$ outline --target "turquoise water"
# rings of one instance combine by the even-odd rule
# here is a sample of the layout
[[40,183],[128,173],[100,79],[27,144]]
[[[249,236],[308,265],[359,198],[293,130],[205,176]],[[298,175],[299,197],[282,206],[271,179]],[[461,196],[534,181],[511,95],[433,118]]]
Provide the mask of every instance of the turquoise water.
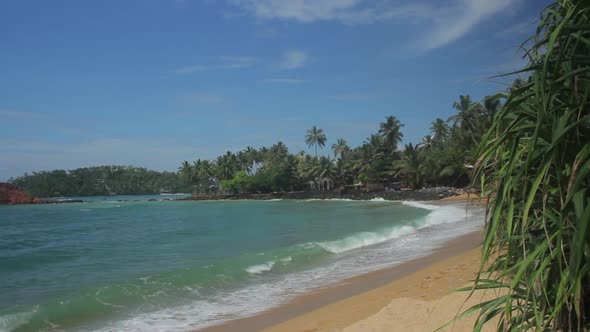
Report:
[[446,240],[481,226],[481,215],[455,206],[438,207],[419,203],[375,201],[213,201],[203,202],[181,201],[148,201],[141,196],[142,201],[113,201],[98,199],[90,203],[0,207],[0,331],[188,331],[255,313],[279,304],[299,294],[344,278],[396,264],[427,254]]

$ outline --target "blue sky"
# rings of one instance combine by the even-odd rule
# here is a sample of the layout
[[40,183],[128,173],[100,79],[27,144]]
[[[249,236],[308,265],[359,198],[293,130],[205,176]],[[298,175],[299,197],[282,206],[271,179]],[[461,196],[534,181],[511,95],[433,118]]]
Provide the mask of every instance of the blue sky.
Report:
[[249,146],[260,147],[282,141],[294,152],[305,149],[304,132],[315,124],[326,131],[329,146],[340,136],[356,146],[376,130],[386,115],[394,115],[404,123],[405,142],[418,142],[428,131],[431,121],[438,117],[446,119],[453,113],[452,104],[460,94],[469,94],[476,100],[504,87],[505,80],[487,78],[522,66],[517,46],[534,32],[534,22],[547,1],[525,0],[148,0],[53,1],[6,0],[0,1],[0,181],[34,171],[108,164],[137,165],[159,170],[175,170],[184,159],[213,158],[227,150],[236,151]]

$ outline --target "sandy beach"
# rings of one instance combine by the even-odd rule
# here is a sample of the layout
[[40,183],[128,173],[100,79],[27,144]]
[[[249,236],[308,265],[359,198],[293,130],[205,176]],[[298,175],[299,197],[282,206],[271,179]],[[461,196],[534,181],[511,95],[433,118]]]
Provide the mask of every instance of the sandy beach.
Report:
[[[480,247],[483,237],[481,231],[465,235],[448,242],[431,255],[404,263],[394,267],[355,277],[334,285],[297,298],[291,302],[253,317],[235,320],[225,324],[205,329],[205,331],[265,331],[269,332],[292,331],[432,331],[450,321],[460,312],[479,302],[484,298],[489,298],[491,294],[475,293],[469,300],[467,292],[457,293],[451,292],[457,288],[467,285],[475,276],[480,264]],[[458,321],[444,331],[471,331],[476,314]],[[436,204],[462,201],[466,202],[465,196],[437,201]],[[470,204],[477,203],[479,199],[475,197],[470,197]]]

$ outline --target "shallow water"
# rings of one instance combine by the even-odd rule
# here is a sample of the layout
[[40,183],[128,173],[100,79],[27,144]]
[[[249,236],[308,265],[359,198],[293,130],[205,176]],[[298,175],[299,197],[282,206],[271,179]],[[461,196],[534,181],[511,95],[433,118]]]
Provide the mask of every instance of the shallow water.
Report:
[[172,202],[146,201],[146,197],[128,197],[127,202],[97,199],[89,203],[57,205],[0,206],[0,331],[142,331],[146,330],[187,331],[256,313],[277,305],[303,292],[352,276],[390,266],[428,254],[444,241],[481,227],[483,217],[480,210],[465,210],[464,206],[436,206],[413,202],[326,200],[288,201],[176,201]]

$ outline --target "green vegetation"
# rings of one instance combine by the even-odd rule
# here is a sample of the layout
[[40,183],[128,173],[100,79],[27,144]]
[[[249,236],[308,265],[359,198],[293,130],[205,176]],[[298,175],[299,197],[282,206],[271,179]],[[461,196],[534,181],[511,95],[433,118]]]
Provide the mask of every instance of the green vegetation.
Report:
[[476,149],[484,133],[489,127],[501,104],[497,97],[486,98],[483,104],[472,102],[469,95],[459,96],[459,101],[453,104],[458,112],[447,121],[439,118],[432,123],[430,135],[425,136],[420,145],[407,144],[403,150],[399,150],[399,144],[403,137],[403,124],[393,116],[389,116],[376,128],[377,132],[369,136],[361,146],[351,148],[345,139],[339,138],[331,146],[333,157],[318,155],[318,148],[326,147],[327,137],[323,130],[315,126],[307,130],[304,142],[315,151],[313,156],[302,151],[292,155],[285,144],[279,142],[271,146],[258,149],[250,147],[236,153],[226,152],[214,161],[200,160],[193,162],[184,161],[179,169],[183,179],[193,186],[193,193],[212,194],[222,191],[228,193],[264,193],[282,191],[317,190],[333,190],[346,185],[370,182],[388,186],[393,182],[402,181],[412,188],[443,185],[463,186],[469,184]]
[[[518,81],[509,92],[498,94],[507,101],[493,117],[493,122],[478,151],[477,174],[484,188],[490,192],[489,218],[483,251],[482,270],[474,289],[499,289],[498,298],[470,308],[466,313],[482,309],[474,330],[479,331],[485,322],[498,317],[498,331],[586,331],[590,329],[590,62],[590,3],[586,1],[560,0],[543,10],[536,36],[525,43],[529,64],[523,71],[531,75],[529,81]],[[464,106],[463,99],[459,104],[461,124],[468,128],[472,126],[469,114],[473,108]]]
[[38,172],[9,180],[14,184],[26,190],[29,194],[39,197],[64,196],[90,196],[115,194],[158,194],[162,191],[179,192],[190,192],[190,188],[177,173],[169,172],[158,172],[142,168],[127,166],[100,166],[98,167],[81,168],[69,171],[61,170]]

